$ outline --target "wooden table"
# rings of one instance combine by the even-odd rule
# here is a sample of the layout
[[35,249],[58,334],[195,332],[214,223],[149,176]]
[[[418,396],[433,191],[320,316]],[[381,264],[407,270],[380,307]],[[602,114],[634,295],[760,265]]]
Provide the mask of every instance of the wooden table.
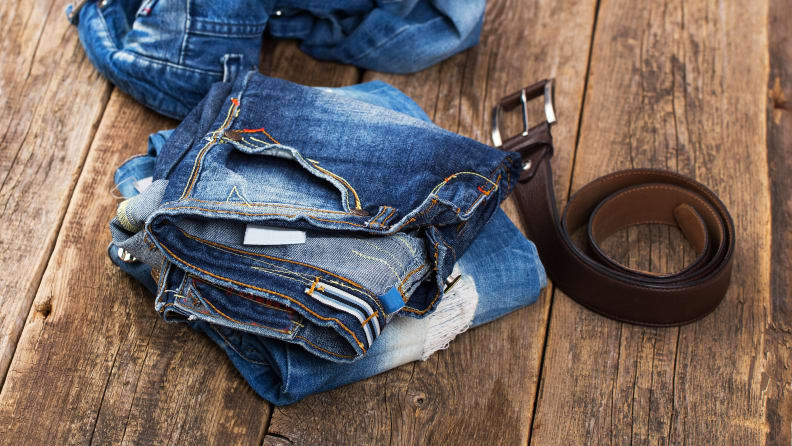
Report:
[[[308,59],[291,43],[266,43],[262,72],[306,84],[339,86],[381,78],[416,98],[440,126],[488,143],[490,109],[501,96],[544,77],[557,79],[556,155],[553,161],[559,202],[591,179],[617,169],[647,166],[671,169],[694,177],[718,192],[734,216],[738,240],[732,287],[722,305],[705,320],[679,328],[643,328],[614,322],[587,311],[550,286],[535,305],[459,336],[448,350],[368,380],[276,409],[255,395],[217,347],[182,325],[164,324],[154,312],[151,297],[107,260],[108,223],[119,201],[112,194],[112,169],[128,157],[145,151],[147,134],[177,124],[148,110],[104,80],[91,65],[62,13],[67,0],[0,1],[0,210],[0,443],[5,444],[396,444],[564,445],[585,443],[790,445],[792,413],[792,152],[792,116],[786,96],[792,96],[792,2],[788,0],[656,0],[490,0],[479,46],[425,71],[409,76],[386,75]],[[650,226],[622,231],[610,245],[616,256],[633,266],[663,271],[680,268],[691,253],[676,230]]]

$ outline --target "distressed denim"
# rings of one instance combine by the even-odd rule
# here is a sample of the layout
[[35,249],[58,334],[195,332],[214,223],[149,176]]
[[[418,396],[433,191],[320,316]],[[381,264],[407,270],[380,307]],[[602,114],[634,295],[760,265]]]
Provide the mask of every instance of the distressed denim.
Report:
[[[519,154],[500,151],[402,113],[329,92],[263,76],[251,71],[231,83],[216,83],[203,102],[172,134],[159,155],[152,183],[142,195],[122,203],[112,224],[116,242],[153,268],[159,280],[156,307],[166,317],[196,319],[296,343],[325,358],[348,362],[364,355],[396,312],[422,317],[435,310],[443,295],[444,282],[454,265],[511,190],[521,170]],[[305,231],[308,241],[293,245],[259,246],[241,242],[251,223]],[[122,240],[125,233],[137,236],[145,223],[142,243]]]
[[403,73],[418,71],[476,44],[479,38],[486,0],[324,0],[319,2],[311,0],[103,0],[83,0],[67,10],[67,14],[78,29],[81,41],[90,59],[102,75],[143,104],[165,115],[181,119],[195,107],[214,82],[232,80],[237,74],[257,65],[264,31],[276,38],[300,39],[302,51],[320,59],[337,61],[379,71]]
[[[470,326],[478,326],[534,302],[546,283],[545,274],[533,244],[522,236],[502,211],[498,210],[454,267],[454,274],[461,274],[460,282],[448,292],[458,294],[473,305],[473,315],[460,313],[452,323],[430,316],[424,319],[396,316],[366,355],[354,363],[337,363],[320,358],[295,345],[197,320],[189,321],[191,327],[206,334],[223,349],[243,376],[260,396],[277,405],[290,404],[312,394],[331,389],[363,379],[412,361],[426,358],[436,350],[443,347],[458,333]],[[384,83],[376,81],[348,87],[323,90],[386,107],[429,122],[423,110],[403,93]],[[131,158],[116,171],[115,182],[121,194],[128,198],[139,193],[141,181],[153,176],[157,155],[173,132],[169,130],[150,135],[148,154]],[[119,259],[116,245],[110,245],[110,256],[116,264],[156,294],[157,286],[150,274],[151,267],[141,262],[124,262]]]

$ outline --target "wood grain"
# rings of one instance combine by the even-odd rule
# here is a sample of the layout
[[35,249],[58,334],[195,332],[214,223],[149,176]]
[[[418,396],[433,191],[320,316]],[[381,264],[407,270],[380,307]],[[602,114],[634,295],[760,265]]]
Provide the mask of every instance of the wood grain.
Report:
[[[762,415],[767,394],[763,391],[761,354],[769,295],[769,207],[767,162],[762,148],[765,141],[766,21],[767,1],[744,3],[610,0],[602,2],[598,16],[573,183],[573,190],[601,175],[622,168],[651,166],[670,169],[692,176],[712,188],[725,201],[736,221],[737,239],[733,285],[721,306],[705,320],[677,329],[642,328],[614,322],[591,313],[559,293],[554,302],[532,442],[536,444],[573,444],[583,440],[592,444],[762,444],[767,428]],[[678,235],[665,228],[650,227],[623,232],[615,243],[621,246],[624,262],[657,271],[678,269],[689,257]]]
[[[117,89],[113,94],[89,154],[25,328],[0,397],[0,437],[10,444],[76,443],[123,444],[260,444],[270,413],[269,404],[257,396],[234,369],[220,349],[185,326],[163,323],[153,310],[152,297],[108,261],[106,250],[110,237],[106,226],[118,203],[111,195],[113,169],[128,157],[144,151],[148,133],[178,124],[143,108]],[[327,68],[331,65],[300,59],[293,43],[273,48],[271,73],[310,82],[311,72],[318,82],[333,85],[356,82],[358,70],[348,67]],[[56,387],[41,386],[42,381],[59,383]],[[37,416],[18,417],[18,413]],[[321,80],[315,74],[325,72]]]
[[152,113],[118,90],[114,91],[85,164],[51,258],[39,288],[0,397],[0,436],[6,444],[126,443],[173,444],[232,441],[254,443],[262,436],[269,409],[240,378],[219,350],[206,339],[180,325],[165,324],[155,315],[151,296],[108,261],[106,249],[110,239],[106,224],[119,202],[111,196],[113,168],[128,157],[144,151],[148,133],[171,126],[175,123]]
[[40,280],[52,250],[65,210],[100,118],[108,100],[110,87],[92,68],[80,46],[76,30],[70,26],[62,13],[69,0],[0,1],[0,160],[0,263],[0,360],[0,385],[4,378]]
[[[295,444],[344,444],[352,439],[358,444],[527,444],[550,301],[546,293],[539,302],[489,325],[475,329],[457,338],[448,350],[436,354],[426,362],[409,364],[371,379],[307,399],[293,406],[275,409],[264,444],[279,444],[287,440]],[[490,111],[500,97],[543,78],[554,77],[558,80],[557,107],[561,122],[553,131],[560,149],[554,165],[559,173],[559,197],[565,200],[581,103],[588,54],[589,34],[593,26],[595,1],[531,2],[501,1],[489,3],[482,39],[478,46],[437,66],[409,76],[364,73],[364,80],[382,79],[401,89],[417,101],[438,124],[453,131],[489,143]],[[359,413],[341,422],[327,413]]]
[[772,221],[770,296],[762,362],[761,389],[765,394],[765,418],[768,428],[765,445],[783,445],[792,444],[792,367],[792,256],[792,174],[792,154],[789,150],[792,146],[792,29],[789,25],[789,18],[792,14],[792,3],[787,0],[771,0],[769,18],[769,51],[770,73],[768,82],[767,135],[768,162],[769,166]]

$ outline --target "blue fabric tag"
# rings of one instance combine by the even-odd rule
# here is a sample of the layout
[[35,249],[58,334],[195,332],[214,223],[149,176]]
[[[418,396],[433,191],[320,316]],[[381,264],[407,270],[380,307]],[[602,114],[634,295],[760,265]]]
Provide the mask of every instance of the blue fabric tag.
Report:
[[392,314],[402,308],[405,304],[402,298],[400,293],[396,287],[392,287],[387,293],[380,297],[380,300],[385,310],[388,314]]

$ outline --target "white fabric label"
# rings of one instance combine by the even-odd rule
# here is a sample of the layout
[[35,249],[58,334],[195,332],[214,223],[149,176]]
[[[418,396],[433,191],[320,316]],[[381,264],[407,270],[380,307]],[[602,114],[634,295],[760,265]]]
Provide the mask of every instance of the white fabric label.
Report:
[[306,242],[306,235],[305,231],[295,230],[276,227],[271,227],[252,224],[248,224],[246,227],[243,244],[248,245],[278,245],[301,244]]
[[148,177],[141,179],[134,182],[133,185],[138,192],[141,193],[150,185],[151,185],[153,181],[153,177]]

